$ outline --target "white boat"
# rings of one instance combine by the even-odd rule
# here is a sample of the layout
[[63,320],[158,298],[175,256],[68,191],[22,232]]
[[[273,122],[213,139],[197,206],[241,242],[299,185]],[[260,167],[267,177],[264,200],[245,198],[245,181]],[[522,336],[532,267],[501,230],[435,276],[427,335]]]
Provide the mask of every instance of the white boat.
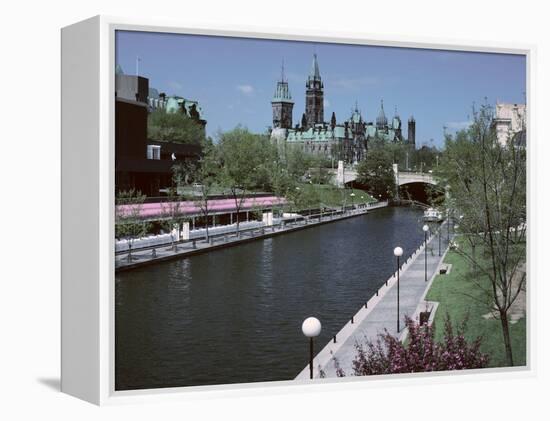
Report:
[[428,209],[424,211],[423,220],[427,222],[438,222],[443,220],[442,213],[436,209],[434,208],[428,208]]

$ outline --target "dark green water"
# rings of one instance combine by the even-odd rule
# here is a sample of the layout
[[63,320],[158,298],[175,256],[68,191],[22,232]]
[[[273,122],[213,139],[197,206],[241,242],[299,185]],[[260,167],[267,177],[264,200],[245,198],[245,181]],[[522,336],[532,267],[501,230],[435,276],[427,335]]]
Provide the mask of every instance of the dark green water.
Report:
[[116,390],[281,380],[292,380],[308,363],[308,344],[301,331],[301,322],[312,314],[321,320],[323,327],[317,351],[328,342],[360,307],[395,270],[393,248],[400,244],[407,258],[423,240],[421,211],[403,207],[376,210],[366,215],[217,251],[116,274]]

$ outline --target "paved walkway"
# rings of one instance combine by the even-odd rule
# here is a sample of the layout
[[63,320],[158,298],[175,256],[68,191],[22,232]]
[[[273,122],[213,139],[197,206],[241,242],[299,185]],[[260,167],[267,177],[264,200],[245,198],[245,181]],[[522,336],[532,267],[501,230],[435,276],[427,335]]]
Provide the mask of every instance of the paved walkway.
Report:
[[128,252],[119,253],[115,254],[115,271],[129,270],[149,264],[179,258],[239,244],[303,229],[365,214],[372,210],[388,206],[386,202],[368,204],[368,206],[345,212],[344,214],[334,214],[324,213],[322,217],[303,215],[304,219],[293,222],[286,221],[284,226],[278,225],[266,227],[259,227],[251,230],[241,231],[240,235],[230,234],[218,236],[211,236],[209,243],[200,238],[193,241],[181,242],[177,244],[177,249],[173,250],[171,244],[166,244],[139,250],[137,249],[132,252],[132,260],[128,260]]
[[[332,340],[314,357],[314,377],[320,377],[320,368],[326,377],[336,377],[335,358],[347,376],[353,375],[352,363],[357,353],[356,344],[376,340],[378,335],[386,329],[391,335],[398,336],[397,327],[397,279],[394,275],[379,290],[378,296],[374,295],[367,303],[367,307],[363,306],[353,317],[353,322],[349,321],[336,335],[336,344]],[[425,281],[425,260],[424,247],[420,247],[411,258],[407,260],[400,273],[400,328],[399,337],[404,334],[404,316],[417,317],[417,312],[424,309],[419,307],[425,305],[423,300],[432,280],[439,268],[448,246],[447,239],[447,227],[444,223],[441,227],[441,257],[438,256],[439,241],[438,234],[434,234],[428,241],[427,252],[427,266],[428,282]],[[295,378],[298,379],[309,379],[309,365]]]

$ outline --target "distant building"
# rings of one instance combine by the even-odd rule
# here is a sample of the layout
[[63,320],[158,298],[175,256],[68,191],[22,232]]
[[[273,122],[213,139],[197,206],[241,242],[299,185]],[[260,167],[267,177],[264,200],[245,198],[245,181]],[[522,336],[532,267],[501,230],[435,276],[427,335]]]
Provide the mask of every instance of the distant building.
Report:
[[149,88],[148,103],[151,112],[152,111],[160,109],[170,113],[180,112],[195,120],[198,123],[204,128],[206,126],[206,122],[203,111],[198,102],[199,101],[184,98],[179,96],[167,96],[163,93],[158,93],[158,89]]
[[502,145],[506,145],[510,139],[514,139],[517,146],[526,146],[526,104],[499,103],[497,102],[495,109],[495,115],[493,122],[496,131],[497,141]]
[[284,76],[284,68],[272,99],[273,125],[271,131],[271,139],[282,151],[289,147],[298,147],[306,152],[332,159],[342,160],[348,163],[355,163],[365,158],[369,141],[376,138],[389,142],[404,142],[415,146],[415,121],[413,117],[409,118],[408,133],[408,139],[403,137],[401,120],[396,110],[394,117],[389,120],[386,116],[382,101],[378,116],[375,122],[367,122],[362,115],[356,103],[348,119],[341,123],[337,123],[336,116],[333,111],[330,122],[324,122],[324,85],[321,77],[317,55],[314,53],[311,69],[306,82],[305,103],[305,111],[302,116],[300,124],[293,125],[293,108],[294,104],[287,81]]
[[160,95],[150,97],[149,80],[140,76],[126,75],[117,67],[115,86],[115,183],[117,192],[132,189],[138,190],[150,197],[161,196],[161,190],[172,184],[173,166],[179,162],[199,159],[202,150],[199,145],[160,141],[148,138],[147,128],[148,114],[154,109],[151,105],[156,99],[163,105],[154,104],[159,108],[164,109],[168,112],[185,112],[205,127],[206,123],[202,111],[196,101],[180,101],[179,97],[164,97]]

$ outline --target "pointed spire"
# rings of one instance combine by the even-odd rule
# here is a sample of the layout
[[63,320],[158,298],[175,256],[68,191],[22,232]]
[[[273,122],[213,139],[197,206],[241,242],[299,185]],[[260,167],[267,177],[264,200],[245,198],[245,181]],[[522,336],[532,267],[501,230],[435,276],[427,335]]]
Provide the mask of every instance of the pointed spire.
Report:
[[281,72],[281,82],[285,82],[285,75],[284,62],[284,58],[282,59]]
[[320,74],[319,67],[317,59],[317,54],[315,53],[314,52],[313,59],[310,74],[310,78],[312,78],[316,80],[320,80]]
[[387,119],[385,115],[383,104],[383,98],[381,101],[381,108],[378,117],[377,116],[376,122],[377,128],[384,128],[386,125],[387,127]]

